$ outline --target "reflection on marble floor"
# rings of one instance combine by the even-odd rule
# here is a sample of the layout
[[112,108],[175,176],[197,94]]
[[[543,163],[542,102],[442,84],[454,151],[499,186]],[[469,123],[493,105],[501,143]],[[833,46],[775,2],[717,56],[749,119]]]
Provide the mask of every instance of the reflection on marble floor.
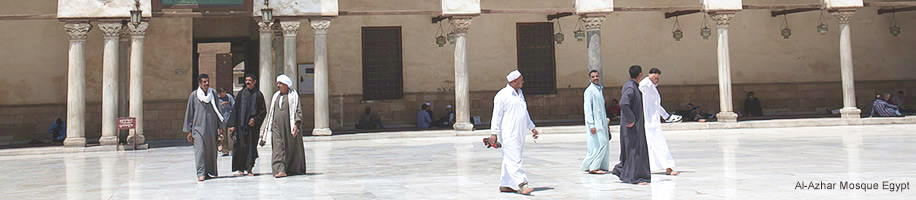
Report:
[[[661,173],[653,174],[653,183],[648,186],[622,184],[614,175],[589,175],[577,170],[586,150],[583,133],[546,134],[535,144],[529,139],[524,156],[524,164],[533,187],[537,188],[532,197],[497,192],[500,161],[499,151],[483,147],[478,136],[315,142],[306,142],[309,175],[275,179],[270,176],[269,149],[263,147],[255,171],[264,174],[253,177],[236,177],[230,170],[231,157],[219,157],[219,178],[204,182],[196,182],[192,147],[161,148],[136,152],[104,152],[0,157],[0,167],[5,174],[0,186],[4,199],[492,199],[787,199],[898,199],[916,195],[912,189],[895,192],[880,189],[866,192],[859,190],[795,190],[797,181],[838,182],[842,181],[872,183],[891,182],[916,182],[916,125],[882,125],[871,126],[683,131],[671,131],[666,134],[673,155],[682,174],[678,176],[667,176]],[[612,142],[612,164],[616,164],[618,138],[616,134]]]

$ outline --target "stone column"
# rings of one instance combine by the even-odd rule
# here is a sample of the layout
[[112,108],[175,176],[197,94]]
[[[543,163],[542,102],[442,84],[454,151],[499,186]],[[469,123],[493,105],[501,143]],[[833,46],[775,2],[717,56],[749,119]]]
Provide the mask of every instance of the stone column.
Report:
[[69,44],[68,78],[67,103],[67,135],[64,144],[65,146],[82,147],[86,146],[85,131],[85,67],[85,41],[92,26],[87,22],[72,22],[64,25],[65,30],[68,34],[70,43]]
[[130,85],[129,116],[135,118],[136,122],[135,129],[131,130],[127,140],[127,143],[134,144],[134,138],[136,138],[136,144],[145,144],[145,139],[143,129],[144,120],[143,93],[143,44],[146,31],[148,26],[148,22],[142,22],[138,24],[134,24],[128,23],[131,35],[130,69]]
[[600,30],[602,22],[607,18],[604,16],[584,16],[579,20],[582,20],[585,26],[587,33],[587,41],[588,71],[597,70],[602,78],[602,82],[601,85],[603,85],[603,69],[601,55],[601,49]]
[[[297,19],[290,21],[281,21],[280,23],[283,31],[284,41],[283,49],[284,59],[284,66],[285,72],[291,79],[296,80],[292,83],[297,86],[298,82],[296,50],[296,39],[300,23],[301,22]],[[290,88],[298,88],[293,86]]]
[[330,25],[331,19],[322,17],[309,19],[314,33],[314,61],[315,67],[314,90],[314,105],[315,111],[314,116],[315,120],[312,135],[321,136],[329,136],[333,134],[329,127],[329,108],[328,98],[329,94],[328,83],[328,68],[327,35],[327,31]]
[[728,43],[728,27],[730,19],[734,17],[735,13],[733,12],[727,12],[725,13],[710,13],[712,18],[717,24],[718,41],[717,50],[717,56],[719,84],[720,111],[716,116],[719,122],[737,122],[737,114],[733,112],[731,83],[730,74],[730,61]]
[[472,20],[472,18],[464,18],[454,17],[449,20],[452,25],[457,36],[454,54],[455,63],[455,83],[456,113],[456,122],[453,126],[454,130],[461,131],[472,131],[474,126],[470,121],[470,112],[469,89],[468,72],[466,52],[467,43],[466,38],[467,31]]
[[271,44],[273,39],[273,23],[261,21],[262,22],[258,22],[260,39],[259,44],[259,74],[260,72],[258,85],[260,90],[264,95],[265,102],[270,102],[275,88],[276,88],[276,84],[274,80],[276,75],[274,69]]
[[861,110],[856,107],[855,91],[854,86],[854,79],[853,64],[851,48],[850,32],[849,21],[856,11],[852,9],[850,10],[842,10],[832,11],[831,14],[836,17],[839,24],[840,32],[840,60],[844,106],[840,111],[842,118],[847,119],[855,119],[860,118]]
[[103,76],[102,122],[102,135],[99,141],[101,145],[117,145],[118,142],[116,121],[118,117],[119,77],[119,37],[122,30],[122,25],[120,21],[110,23],[103,23],[99,24],[99,28],[103,31],[104,41]]
[[[128,26],[123,26],[119,38],[119,60],[118,58],[119,66],[118,75],[119,79],[118,100],[118,116],[124,117],[125,116],[129,116],[129,109],[128,105],[129,99],[129,87],[119,87],[122,86],[129,86],[129,65],[128,61],[129,57],[130,39],[130,32]],[[118,130],[119,140],[121,139],[120,134],[125,137],[129,134],[129,130]]]
[[276,75],[286,73],[284,65],[284,43],[283,30],[279,22],[275,22],[272,27],[274,34],[273,41],[274,65],[274,69],[275,71],[269,82],[275,82]]

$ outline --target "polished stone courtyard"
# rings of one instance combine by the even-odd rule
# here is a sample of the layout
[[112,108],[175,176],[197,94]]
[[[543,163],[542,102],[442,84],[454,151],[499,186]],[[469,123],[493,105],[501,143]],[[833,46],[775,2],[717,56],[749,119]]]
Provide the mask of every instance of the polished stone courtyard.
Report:
[[[911,186],[895,193],[883,188],[884,183],[916,183],[916,125],[872,125],[854,126],[667,131],[666,137],[681,176],[667,176],[661,173],[654,173],[649,187],[621,183],[614,175],[588,175],[578,169],[585,150],[584,133],[559,133],[545,134],[535,143],[529,137],[524,155],[525,167],[535,192],[528,196],[497,192],[501,155],[499,151],[483,147],[480,136],[383,139],[340,141],[306,142],[309,174],[278,179],[270,177],[269,148],[261,148],[255,172],[264,174],[252,177],[236,177],[230,170],[231,157],[219,157],[219,178],[198,183],[195,176],[192,146],[158,148],[135,152],[89,152],[41,155],[0,156],[0,167],[4,173],[0,188],[4,199],[527,199],[841,199],[902,199],[916,196]],[[878,189],[840,189],[841,182],[877,184]],[[797,188],[800,182],[807,187],[811,182],[837,183],[832,189]],[[616,163],[619,152],[619,136],[615,132],[611,147],[612,165]]]

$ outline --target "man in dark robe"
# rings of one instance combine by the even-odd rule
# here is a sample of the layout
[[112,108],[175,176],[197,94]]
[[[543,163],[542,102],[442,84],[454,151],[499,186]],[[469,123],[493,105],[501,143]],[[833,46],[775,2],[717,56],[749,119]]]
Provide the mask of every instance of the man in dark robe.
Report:
[[747,98],[745,101],[744,106],[744,114],[747,116],[763,116],[763,114],[761,104],[759,99],[755,96],[754,92],[748,92],[747,94]]
[[622,90],[622,95],[620,103],[621,115],[620,123],[621,127],[620,134],[621,143],[620,158],[620,162],[616,165],[611,173],[619,177],[622,182],[634,184],[645,185],[651,182],[651,176],[647,142],[645,132],[642,94],[638,87],[638,81],[643,77],[641,66],[635,65],[629,68],[629,72],[631,79],[624,84]]
[[240,175],[244,175],[253,176],[252,169],[258,156],[257,145],[260,129],[267,113],[264,96],[255,85],[257,84],[257,79],[255,75],[251,74],[245,74],[245,88],[238,92],[235,98],[236,103],[233,107],[230,115],[228,124],[230,133],[235,139],[232,162],[232,171],[238,171]]

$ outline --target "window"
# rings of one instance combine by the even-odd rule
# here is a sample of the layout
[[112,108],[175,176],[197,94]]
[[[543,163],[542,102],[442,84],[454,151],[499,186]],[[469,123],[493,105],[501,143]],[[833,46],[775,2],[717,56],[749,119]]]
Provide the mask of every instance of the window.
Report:
[[362,27],[362,34],[363,93],[363,100],[399,99],[403,97],[403,79],[401,27]]
[[518,69],[524,77],[525,82],[523,90],[526,94],[556,94],[556,68],[553,35],[553,23],[517,23],[517,49]]

